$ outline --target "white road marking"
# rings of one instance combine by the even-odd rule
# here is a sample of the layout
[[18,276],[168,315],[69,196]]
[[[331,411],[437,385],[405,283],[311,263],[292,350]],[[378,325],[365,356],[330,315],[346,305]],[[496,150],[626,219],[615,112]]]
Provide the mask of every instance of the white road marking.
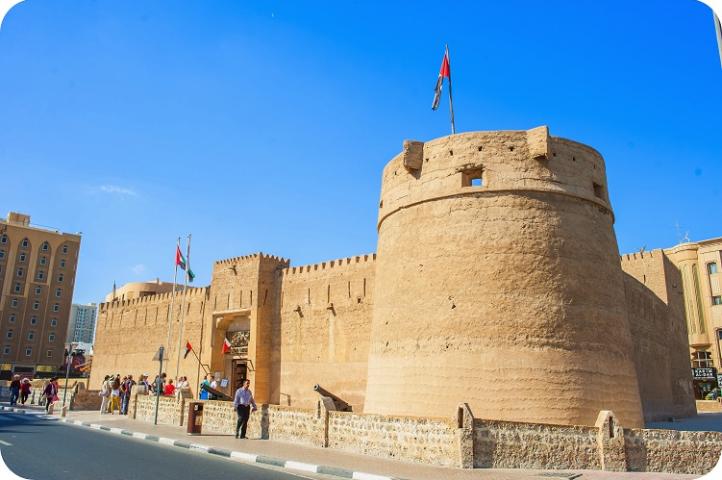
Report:
[[254,463],[252,462],[256,462],[257,455],[245,453],[243,452],[232,451],[230,455],[231,460],[232,459],[237,459],[240,461],[249,462]]
[[144,439],[148,436],[145,433],[133,432],[132,436],[136,438],[140,438]]
[[389,480],[392,478],[387,476],[376,475],[360,472],[354,472],[352,476],[353,480]]
[[12,444],[2,440],[0,440],[0,444],[3,445],[8,446],[12,446]]
[[300,462],[290,461],[285,461],[285,468],[314,473],[316,473],[318,467],[315,465]]

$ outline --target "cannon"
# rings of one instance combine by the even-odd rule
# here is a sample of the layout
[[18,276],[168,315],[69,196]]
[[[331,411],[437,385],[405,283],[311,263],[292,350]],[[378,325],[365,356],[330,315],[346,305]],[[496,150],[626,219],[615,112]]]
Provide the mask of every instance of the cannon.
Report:
[[352,406],[337,396],[333,394],[319,385],[320,384],[315,384],[313,388],[320,396],[329,398],[333,403],[337,411],[350,412],[352,411]]
[[214,389],[208,385],[202,384],[200,388],[206,391],[210,393],[208,394],[214,395],[217,400],[233,401],[233,398],[230,396],[221,391]]

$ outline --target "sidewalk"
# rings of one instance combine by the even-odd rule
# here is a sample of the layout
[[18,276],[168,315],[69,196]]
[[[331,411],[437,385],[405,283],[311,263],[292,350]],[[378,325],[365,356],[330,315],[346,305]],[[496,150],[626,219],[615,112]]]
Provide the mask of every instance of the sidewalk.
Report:
[[[663,480],[700,478],[696,475],[655,473],[613,472],[582,470],[569,470],[549,471],[525,469],[477,469],[469,470],[428,466],[350,453],[329,449],[306,446],[277,441],[255,439],[239,440],[230,435],[218,435],[214,434],[195,436],[186,435],[184,427],[161,425],[156,426],[145,422],[132,420],[120,415],[102,415],[94,411],[75,411],[68,414],[67,420],[84,422],[86,428],[91,424],[113,429],[117,433],[124,429],[126,436],[134,432],[141,438],[147,435],[180,441],[186,449],[189,444],[194,444],[194,448],[205,446],[226,451],[243,452],[235,456],[240,458],[258,456],[293,463],[297,462],[303,471],[303,465],[318,465],[328,467],[323,473],[335,474],[331,471],[337,469],[347,472],[356,472],[355,478],[374,478],[358,473],[363,472],[368,474],[395,478],[421,480],[495,480],[566,479],[575,478],[595,480],[610,479]],[[276,464],[271,462],[262,463]]]

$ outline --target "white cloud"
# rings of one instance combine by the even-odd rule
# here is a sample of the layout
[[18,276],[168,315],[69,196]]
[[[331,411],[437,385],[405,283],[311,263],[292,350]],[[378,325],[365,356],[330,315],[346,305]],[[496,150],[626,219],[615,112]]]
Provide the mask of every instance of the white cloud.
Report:
[[146,271],[146,266],[143,264],[138,264],[131,267],[132,272],[137,275],[141,275],[145,273]]
[[123,187],[115,185],[101,185],[97,190],[104,193],[113,194],[124,196],[131,196],[135,197],[139,195],[137,192],[131,188]]

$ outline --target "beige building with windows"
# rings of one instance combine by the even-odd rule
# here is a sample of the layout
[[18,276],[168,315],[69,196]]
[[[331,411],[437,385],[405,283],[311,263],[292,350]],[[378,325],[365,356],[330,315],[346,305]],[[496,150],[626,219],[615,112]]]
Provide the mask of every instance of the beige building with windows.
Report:
[[[185,296],[166,293],[123,299],[116,294],[100,305],[90,388],[98,388],[105,374],[158,372],[154,356],[160,345],[166,345],[170,360],[162,367],[171,378],[181,375],[189,377],[194,393],[205,370],[213,374],[229,394],[248,376],[258,402],[313,409],[319,400],[316,383],[362,413],[424,417],[444,415],[466,402],[477,418],[553,424],[594,425],[600,410],[612,410],[624,426],[641,426],[646,421],[694,414],[681,275],[666,255],[657,251],[620,257],[613,227],[614,219],[602,155],[587,145],[550,135],[546,126],[528,130],[469,132],[421,142],[407,141],[382,172],[377,229],[377,252],[295,267],[286,259],[261,253],[215,261],[209,287],[187,289]],[[199,357],[182,355],[187,341]],[[224,338],[232,345],[224,352]]]
[[722,320],[722,291],[721,284],[722,258],[722,237],[696,242],[687,242],[665,250],[673,263],[680,269],[684,291],[686,317],[694,379],[695,395],[699,399],[718,383],[722,384]]
[[26,375],[52,375],[63,362],[64,348],[72,299],[81,238],[79,234],[64,233],[31,225],[29,215],[11,212],[6,219],[0,219],[0,378],[7,379],[14,373]]

